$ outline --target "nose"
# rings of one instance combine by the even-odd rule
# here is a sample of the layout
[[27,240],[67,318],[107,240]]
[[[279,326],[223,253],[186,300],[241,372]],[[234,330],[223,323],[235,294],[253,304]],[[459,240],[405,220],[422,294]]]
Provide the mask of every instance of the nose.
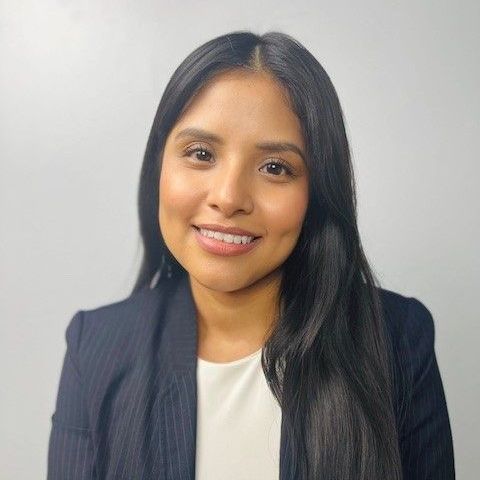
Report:
[[241,161],[233,161],[229,162],[223,162],[222,167],[217,169],[215,173],[210,179],[208,196],[207,197],[207,202],[211,208],[218,210],[226,217],[232,216],[239,212],[245,213],[249,213],[253,210],[254,204],[252,196],[252,180],[249,178],[245,168],[242,168]]

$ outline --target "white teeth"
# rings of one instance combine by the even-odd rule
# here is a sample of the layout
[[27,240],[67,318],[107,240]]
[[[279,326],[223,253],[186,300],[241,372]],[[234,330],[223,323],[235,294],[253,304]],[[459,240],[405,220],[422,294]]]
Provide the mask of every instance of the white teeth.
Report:
[[214,238],[223,242],[228,243],[243,244],[247,244],[253,241],[254,237],[250,236],[243,236],[237,235],[227,234],[220,232],[203,229],[200,229],[200,234],[209,238]]

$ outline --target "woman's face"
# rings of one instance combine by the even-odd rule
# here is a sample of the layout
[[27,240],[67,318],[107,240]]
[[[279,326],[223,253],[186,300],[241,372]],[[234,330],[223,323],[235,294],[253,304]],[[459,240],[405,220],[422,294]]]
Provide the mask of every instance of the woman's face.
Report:
[[[159,185],[159,221],[161,232],[167,246],[177,260],[196,281],[209,288],[225,292],[231,292],[280,275],[282,265],[292,251],[300,234],[308,203],[308,184],[307,169],[303,159],[305,147],[299,120],[289,107],[282,87],[267,73],[234,71],[220,74],[199,92],[169,134],[165,145]],[[242,229],[259,238],[247,245],[242,243],[251,239],[229,237],[207,238],[196,228],[200,223]]]

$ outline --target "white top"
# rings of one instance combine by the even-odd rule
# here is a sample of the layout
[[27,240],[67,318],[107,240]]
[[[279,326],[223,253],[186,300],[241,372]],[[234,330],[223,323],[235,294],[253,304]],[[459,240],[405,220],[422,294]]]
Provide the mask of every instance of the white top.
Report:
[[197,357],[197,427],[196,450],[196,480],[278,480],[281,425],[281,409],[269,388],[261,366],[261,348],[252,354],[232,362],[222,363],[210,362]]

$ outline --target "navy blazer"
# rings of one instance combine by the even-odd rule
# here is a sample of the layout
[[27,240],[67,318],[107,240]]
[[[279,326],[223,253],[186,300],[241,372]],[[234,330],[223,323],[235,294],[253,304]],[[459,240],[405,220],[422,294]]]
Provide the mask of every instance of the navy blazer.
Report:
[[[121,301],[94,309],[76,311],[66,330],[66,349],[48,447],[48,480],[182,480],[195,479],[196,428],[196,386],[197,332],[195,307],[188,277],[163,279],[153,288],[147,287]],[[455,478],[452,438],[447,407],[434,349],[434,322],[428,310],[420,301],[380,288],[381,298],[394,348],[395,380],[395,407],[404,480],[450,480]],[[289,441],[282,421],[280,459],[280,480],[292,480]]]

